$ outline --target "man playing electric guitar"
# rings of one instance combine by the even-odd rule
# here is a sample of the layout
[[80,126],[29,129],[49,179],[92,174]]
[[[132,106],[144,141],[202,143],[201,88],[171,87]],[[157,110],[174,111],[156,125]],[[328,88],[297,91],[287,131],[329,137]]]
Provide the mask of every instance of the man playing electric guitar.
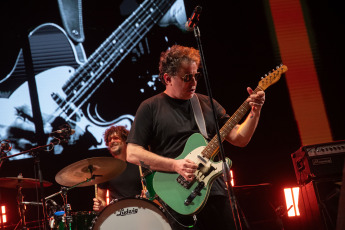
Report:
[[[162,182],[165,186],[156,186],[163,191],[155,191],[160,198],[169,193],[167,199],[171,198],[174,202],[182,199],[181,208],[197,206],[197,221],[195,222],[191,215],[187,215],[178,208],[166,209],[170,212],[166,215],[171,219],[171,226],[175,229],[185,229],[191,225],[195,225],[193,229],[234,229],[232,213],[226,190],[226,186],[222,178],[217,176],[221,174],[221,169],[200,154],[195,154],[200,148],[194,150],[189,147],[195,142],[200,143],[199,146],[204,147],[207,143],[199,138],[194,141],[195,133],[200,133],[194,116],[190,99],[196,95],[200,103],[206,126],[208,136],[212,138],[216,133],[213,117],[213,113],[207,96],[195,93],[199,75],[200,57],[197,49],[175,45],[161,55],[159,66],[159,76],[161,81],[166,87],[165,91],[142,102],[137,111],[134,122],[128,137],[127,160],[132,163],[148,165],[152,170],[164,172],[167,176],[176,175],[177,179],[170,182],[176,185],[176,190],[170,188],[167,181],[157,181],[153,178],[153,186],[155,190],[155,183]],[[234,126],[224,138],[233,145],[243,147],[248,144],[257,126],[261,110],[265,100],[265,93],[261,91],[254,91],[248,87],[249,96],[246,101],[252,109],[243,123]],[[178,197],[192,188],[197,189],[200,195],[206,192],[205,201],[208,197],[207,203],[196,204],[198,198],[188,200],[187,197]],[[225,110],[218,102],[214,100],[217,118],[221,127],[228,121],[230,116],[226,114]],[[193,153],[202,163],[196,164],[192,157]],[[182,152],[192,152],[187,157],[181,157]],[[206,184],[199,183],[202,179]],[[169,192],[163,189],[168,187]],[[183,204],[185,200],[189,201]],[[174,215],[172,219],[170,214]],[[207,182],[211,182],[212,186]]]

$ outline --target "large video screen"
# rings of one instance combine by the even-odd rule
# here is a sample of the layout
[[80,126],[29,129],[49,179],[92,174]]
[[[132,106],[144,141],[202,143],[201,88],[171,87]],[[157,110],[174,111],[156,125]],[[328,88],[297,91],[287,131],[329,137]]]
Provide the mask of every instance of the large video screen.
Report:
[[[129,130],[134,119],[136,109],[142,100],[161,91],[162,86],[158,79],[158,69],[159,53],[175,43],[176,32],[185,35],[184,26],[187,19],[184,1],[157,1],[157,5],[151,1],[144,1],[139,5],[125,1],[119,6],[121,18],[116,26],[112,23],[113,31],[107,31],[108,35],[102,38],[93,39],[89,28],[83,25],[85,42],[76,42],[68,33],[63,25],[49,22],[45,22],[34,27],[28,35],[29,47],[21,47],[11,69],[0,79],[0,140],[9,143],[12,149],[8,154],[11,160],[23,159],[31,156],[27,154],[19,154],[34,147],[56,143],[46,148],[58,155],[72,146],[76,149],[88,150],[106,148],[103,138],[104,131],[112,125],[125,125]],[[67,143],[63,142],[60,133],[69,132]],[[84,20],[86,26],[88,21]],[[32,60],[32,64],[27,61]]]

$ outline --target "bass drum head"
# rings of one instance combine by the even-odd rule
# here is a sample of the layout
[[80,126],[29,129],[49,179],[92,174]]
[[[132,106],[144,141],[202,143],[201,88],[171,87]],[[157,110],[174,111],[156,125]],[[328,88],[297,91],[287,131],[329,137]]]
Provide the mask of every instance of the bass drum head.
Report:
[[155,230],[171,230],[171,226],[169,225],[168,220],[164,214],[161,210],[158,205],[148,200],[141,198],[124,198],[113,203],[107,206],[95,219],[93,225],[93,230],[136,230],[140,229]]

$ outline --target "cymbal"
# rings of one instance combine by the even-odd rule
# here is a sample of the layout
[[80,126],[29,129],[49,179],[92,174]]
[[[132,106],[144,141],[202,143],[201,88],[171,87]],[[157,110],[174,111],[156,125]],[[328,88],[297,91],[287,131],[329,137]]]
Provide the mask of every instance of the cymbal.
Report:
[[[56,182],[63,186],[72,187],[70,186],[83,187],[93,185],[105,182],[121,174],[125,170],[126,166],[126,162],[112,157],[96,157],[92,158],[88,158],[74,163],[68,166],[59,171],[55,177]],[[94,179],[84,183],[83,182],[92,177],[94,175]],[[82,183],[79,185],[77,184]]]
[[[2,177],[4,178],[0,178],[0,187],[7,188],[19,188],[17,187],[26,188],[35,188],[40,186],[40,184],[39,179],[28,178],[16,177]],[[52,185],[52,183],[47,181],[43,181],[43,187],[48,187]]]

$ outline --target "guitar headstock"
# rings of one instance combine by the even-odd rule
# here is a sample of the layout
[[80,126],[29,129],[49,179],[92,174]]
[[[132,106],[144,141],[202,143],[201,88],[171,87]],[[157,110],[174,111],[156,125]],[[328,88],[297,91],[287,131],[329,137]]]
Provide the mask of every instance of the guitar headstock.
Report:
[[266,73],[265,77],[260,80],[258,86],[263,90],[267,89],[270,86],[275,83],[280,79],[282,74],[286,72],[288,69],[286,65],[281,64],[280,66],[277,66],[275,70],[273,70],[267,74]]

